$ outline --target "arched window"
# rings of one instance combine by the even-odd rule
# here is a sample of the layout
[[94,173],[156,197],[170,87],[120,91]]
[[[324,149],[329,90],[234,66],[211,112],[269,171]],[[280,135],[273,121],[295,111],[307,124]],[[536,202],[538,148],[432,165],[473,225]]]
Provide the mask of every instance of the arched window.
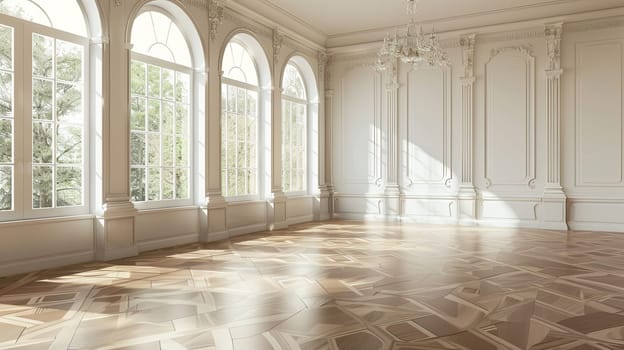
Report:
[[89,153],[88,133],[86,128],[89,109],[88,70],[89,45],[86,22],[81,7],[76,0],[0,0],[0,219],[14,219],[77,214],[88,212],[88,164],[85,156]]
[[306,91],[303,79],[299,70],[295,64],[291,62],[287,64],[284,72],[282,84],[283,89],[282,100],[282,177],[283,191],[287,193],[305,192],[307,189],[307,164],[308,160],[307,151],[307,137],[308,129],[307,104],[308,104]]
[[235,39],[229,42],[225,49],[222,65],[223,76],[222,81],[222,116],[221,120],[222,142],[222,192],[225,197],[239,197],[254,196],[259,194],[259,136],[260,132],[259,109],[259,77],[255,63],[244,43]]
[[131,99],[130,141],[131,175],[131,199],[140,206],[152,204],[159,206],[188,204],[191,200],[191,168],[192,80],[192,63],[190,51],[184,36],[179,28],[169,15],[158,9],[148,9],[136,18],[132,26]]

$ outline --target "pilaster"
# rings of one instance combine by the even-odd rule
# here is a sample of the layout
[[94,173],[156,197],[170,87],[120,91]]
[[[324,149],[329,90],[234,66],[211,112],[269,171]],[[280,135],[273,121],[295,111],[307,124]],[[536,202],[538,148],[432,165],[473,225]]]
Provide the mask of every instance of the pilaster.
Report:
[[318,110],[318,191],[318,199],[315,200],[314,217],[316,221],[323,220],[327,220],[331,218],[331,186],[328,185],[327,170],[330,165],[326,163],[327,154],[327,150],[331,150],[331,148],[326,148],[327,136],[326,102],[322,95],[325,90],[325,83],[326,69],[328,61],[328,56],[323,52],[318,52],[318,68],[317,75],[319,102],[317,106]]
[[[138,251],[136,244],[134,225],[134,219],[137,211],[130,199],[129,128],[130,107],[129,102],[129,64],[131,57],[131,44],[114,45],[109,43],[125,43],[127,39],[123,30],[122,26],[109,26],[109,42],[103,42],[103,67],[108,73],[109,79],[105,85],[107,100],[104,104],[109,106],[102,119],[102,210],[96,221],[96,259],[105,261],[137,255]],[[118,4],[109,3],[109,10],[112,18],[126,18],[128,9],[124,4]]]
[[462,51],[462,61],[464,69],[464,75],[461,79],[462,118],[461,137],[461,147],[462,163],[461,179],[458,196],[458,202],[459,208],[458,212],[460,224],[473,225],[476,223],[476,201],[477,197],[473,179],[474,135],[474,85],[476,79],[474,75],[474,56],[476,40],[476,34],[471,34],[460,37],[460,44]]
[[561,163],[560,137],[561,133],[561,77],[563,73],[561,66],[561,51],[562,23],[546,25],[545,32],[548,60],[546,72],[547,85],[547,183],[544,189],[542,208],[542,224],[544,228],[567,230],[566,196],[561,185],[560,171]]
[[401,214],[401,193],[399,183],[399,161],[398,120],[398,95],[400,86],[398,80],[398,61],[393,63],[390,70],[388,70],[388,82],[386,86],[387,128],[386,132],[387,138],[387,166],[386,181],[384,193],[386,198],[385,215],[389,218],[398,218]]
[[288,226],[286,213],[287,199],[283,191],[282,184],[282,104],[281,73],[282,63],[280,58],[281,48],[284,40],[284,36],[277,28],[273,30],[273,80],[272,98],[271,143],[271,193],[268,199],[269,204],[268,209],[268,229],[273,230],[286,228]]
[[218,50],[217,45],[211,45],[209,58],[208,87],[205,92],[205,100],[206,120],[204,125],[206,138],[206,150],[204,154],[205,190],[205,205],[201,207],[200,226],[200,239],[203,243],[227,238],[227,203],[222,195],[221,176],[221,82],[223,72],[219,71]]

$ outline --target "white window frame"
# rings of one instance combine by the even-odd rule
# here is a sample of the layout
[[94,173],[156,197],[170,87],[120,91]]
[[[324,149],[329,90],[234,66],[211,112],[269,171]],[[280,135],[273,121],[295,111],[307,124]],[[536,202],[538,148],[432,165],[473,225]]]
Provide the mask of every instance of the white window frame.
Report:
[[[301,105],[305,108],[304,112],[306,120],[305,119],[304,148],[305,158],[304,162],[305,166],[304,173],[305,173],[304,184],[304,189],[301,191],[290,191],[288,192],[284,191],[285,195],[289,197],[306,196],[309,192],[309,179],[310,175],[309,173],[310,169],[309,164],[309,137],[310,139],[309,132],[310,131],[309,124],[309,104],[307,100],[294,97],[289,95],[283,94],[282,97],[282,102],[287,101]],[[284,183],[283,174],[284,159],[282,155],[282,175],[282,188]],[[284,148],[283,137],[282,138],[282,152],[284,152]],[[284,110],[282,107],[282,118],[285,118]],[[284,123],[282,119],[282,129]],[[292,180],[292,172],[291,174],[291,182]],[[283,128],[281,133],[284,133]],[[307,98],[307,91],[306,96]]]
[[[0,221],[7,221],[25,219],[32,219],[78,215],[89,213],[91,188],[90,183],[90,122],[91,110],[90,103],[91,79],[90,62],[90,43],[88,38],[10,16],[0,13],[0,24],[14,28],[14,80],[13,101],[14,107],[13,150],[14,154],[13,191],[13,211],[0,212]],[[69,207],[32,209],[32,78],[32,34],[37,34],[83,46],[83,62],[82,101],[83,105],[82,160],[82,205]],[[56,168],[56,160],[54,160],[54,168]],[[57,197],[53,190],[53,198]]]
[[[310,162],[312,157],[310,157],[311,143],[311,137],[310,133],[312,129],[310,124],[312,119],[310,114],[311,110],[311,104],[309,100],[309,91],[304,77],[299,66],[294,61],[288,61],[284,69],[284,73],[288,65],[290,65],[296,69],[303,85],[305,99],[303,99],[286,94],[286,87],[282,86],[282,100],[284,100],[304,105],[305,109],[305,118],[306,116],[305,125],[306,129],[304,134],[306,139],[304,143],[305,149],[305,188],[301,191],[284,192],[287,197],[299,197],[308,195],[311,191],[310,181],[312,176],[310,172],[312,168]],[[282,109],[282,119],[285,117],[283,107]],[[282,157],[282,169],[284,164],[283,155]],[[284,145],[282,139],[282,153]],[[282,174],[279,175],[283,177],[283,169],[282,170]],[[282,84],[283,86],[283,81],[284,77],[282,77]],[[282,177],[282,189],[283,187],[283,179]],[[282,128],[283,126],[283,120],[282,122]]]
[[[228,78],[223,75],[221,82],[221,95],[223,96],[224,91],[223,87],[230,85],[237,88],[255,92],[257,96],[256,109],[256,142],[255,146],[256,154],[256,194],[231,196],[223,196],[228,201],[234,202],[241,201],[249,201],[260,200],[262,191],[261,172],[263,170],[261,164],[263,164],[263,153],[260,149],[261,142],[262,126],[261,124],[264,119],[260,114],[261,108],[260,109],[261,104],[262,92],[259,86]],[[227,185],[227,178],[221,178],[222,188]],[[227,141],[222,139],[220,147],[223,148]],[[223,119],[223,106],[221,106],[221,122]],[[221,123],[221,129],[225,126]],[[255,70],[257,75],[257,66]],[[227,175],[227,168],[225,172]],[[222,165],[222,159],[220,163]]]
[[[249,55],[254,66],[254,70],[256,75],[257,86],[252,84],[229,78],[224,75],[221,76],[220,89],[220,101],[223,101],[224,86],[231,85],[236,87],[253,91],[257,93],[256,116],[256,158],[257,164],[256,171],[256,194],[249,195],[226,196],[222,189],[222,194],[227,202],[261,201],[265,194],[265,176],[263,175],[266,170],[266,155],[262,148],[266,144],[265,135],[265,124],[267,116],[263,113],[265,105],[264,100],[264,96],[266,89],[261,88],[261,79],[257,61],[252,52],[245,43],[235,38],[233,38],[225,44],[225,50],[231,42],[240,45]],[[221,106],[220,115],[220,127],[222,132],[224,125],[222,125],[223,115],[223,106]],[[227,185],[226,178],[221,177],[221,188]],[[220,149],[222,149],[226,141],[221,138]],[[219,169],[221,174],[223,169]],[[222,164],[221,158],[220,165]]]
[[[147,185],[146,186],[145,201],[137,202],[132,202],[135,207],[140,210],[158,209],[164,208],[190,206],[194,204],[195,190],[194,182],[195,166],[195,146],[195,141],[194,130],[196,121],[194,103],[195,90],[194,73],[193,69],[179,64],[167,61],[135,52],[131,52],[131,58],[129,66],[129,71],[133,60],[149,65],[157,66],[161,68],[172,70],[176,72],[184,73],[189,75],[189,97],[188,106],[189,110],[188,133],[188,146],[187,144],[189,169],[188,178],[188,190],[189,198],[185,199],[170,199],[148,200]],[[129,101],[133,98],[131,89],[132,85],[132,75],[129,74],[128,84],[129,90]],[[131,157],[131,145],[129,142],[129,153],[128,164],[129,170],[133,168]],[[131,102],[130,103],[128,113],[129,119],[131,114]],[[130,139],[132,132],[131,127],[129,129],[128,136]],[[163,181],[161,176],[160,186],[162,195],[162,185]],[[148,119],[148,111],[146,108],[146,122]],[[160,159],[162,160],[162,147]],[[149,169],[146,165],[144,169]],[[161,164],[160,169],[164,168]],[[157,100],[161,101],[162,97]],[[172,22],[177,25],[175,21]],[[130,119],[128,121],[130,125]],[[129,181],[131,187],[130,178]]]

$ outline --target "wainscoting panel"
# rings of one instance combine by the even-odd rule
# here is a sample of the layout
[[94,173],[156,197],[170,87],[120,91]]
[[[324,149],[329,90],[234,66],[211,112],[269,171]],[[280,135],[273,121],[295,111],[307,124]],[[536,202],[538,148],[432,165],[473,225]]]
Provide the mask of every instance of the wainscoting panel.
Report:
[[536,177],[535,172],[535,128],[534,99],[535,89],[534,85],[535,65],[532,50],[529,46],[514,46],[491,49],[489,61],[485,65],[486,82],[485,141],[485,187],[492,190],[523,190],[527,188],[533,188]]
[[577,44],[576,49],[576,113],[576,185],[580,187],[619,187],[624,186],[623,171],[623,118],[622,109],[623,89],[622,82],[624,41],[619,40],[602,41]]
[[334,145],[337,152],[334,163],[336,182],[342,185],[347,191],[364,192],[371,192],[380,191],[383,179],[382,170],[382,141],[381,88],[381,75],[366,65],[358,65],[347,68],[339,83],[339,95],[336,102],[338,112],[335,116],[334,121],[336,139]]
[[449,187],[452,176],[452,142],[451,135],[452,131],[451,114],[451,67],[437,67],[414,70],[410,70],[407,74],[407,117],[400,123],[405,126],[404,141],[402,142],[404,167],[406,171],[404,182],[407,193],[418,193],[445,190]]

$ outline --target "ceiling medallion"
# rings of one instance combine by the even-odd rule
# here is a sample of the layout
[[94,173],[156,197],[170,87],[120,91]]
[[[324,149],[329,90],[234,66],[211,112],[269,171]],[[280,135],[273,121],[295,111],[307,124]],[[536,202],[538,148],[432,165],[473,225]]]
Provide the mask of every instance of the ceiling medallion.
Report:
[[384,38],[384,43],[378,53],[378,58],[375,64],[375,68],[380,71],[390,68],[398,58],[406,64],[410,64],[415,67],[426,66],[441,66],[446,65],[448,59],[446,54],[441,47],[437,35],[433,29],[431,33],[425,34],[420,26],[418,26],[416,18],[418,0],[406,0],[407,6],[407,13],[410,18],[404,33],[400,33],[397,27],[393,35],[389,34]]

